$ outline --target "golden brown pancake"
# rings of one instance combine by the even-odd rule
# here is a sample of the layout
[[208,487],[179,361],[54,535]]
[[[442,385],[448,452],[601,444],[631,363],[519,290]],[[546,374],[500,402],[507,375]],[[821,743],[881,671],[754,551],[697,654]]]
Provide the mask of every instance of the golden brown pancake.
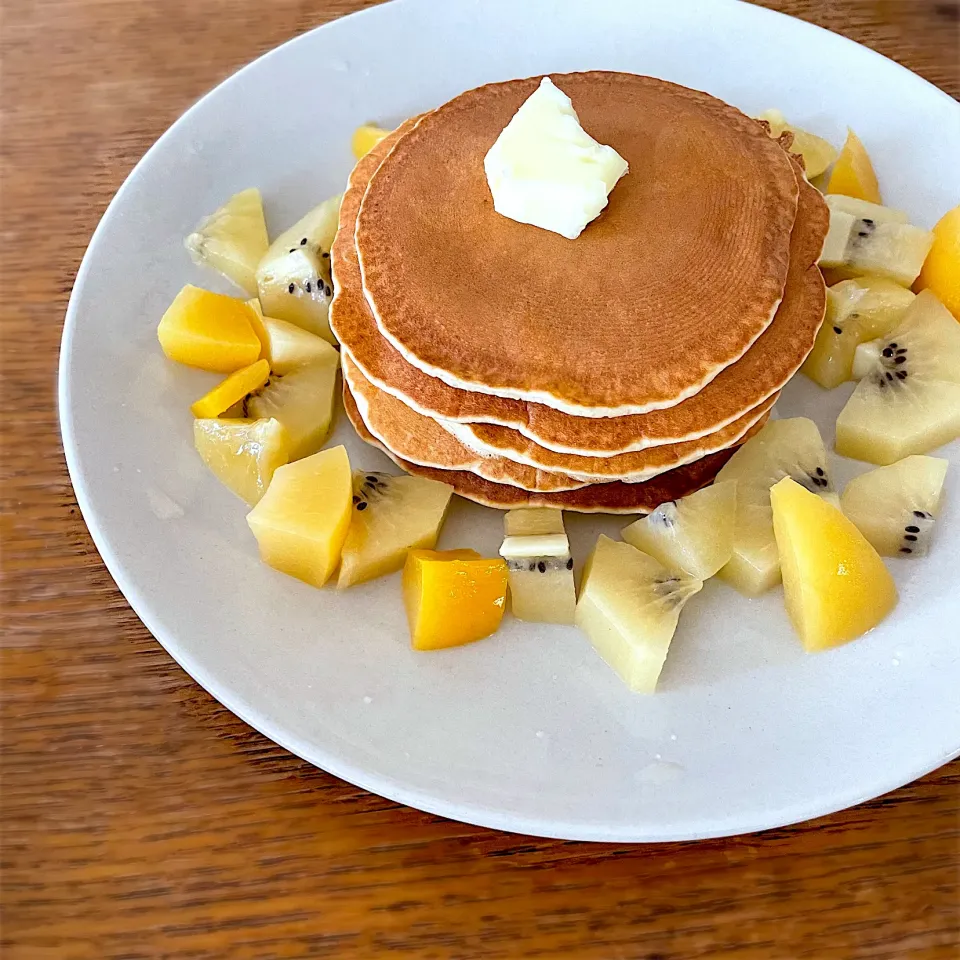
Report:
[[[584,486],[576,490],[550,493],[535,493],[504,484],[490,482],[470,472],[437,469],[413,464],[392,453],[372,436],[363,423],[349,390],[344,389],[344,403],[347,414],[362,439],[381,450],[406,472],[451,484],[460,496],[486,506],[504,510],[520,507],[547,507],[583,513],[614,514],[648,513],[662,503],[681,498],[711,483],[736,448],[716,453],[696,462],[661,475],[647,482],[630,484],[618,481]],[[750,431],[747,438],[760,428],[759,424]]]
[[437,422],[414,411],[401,402],[372,385],[351,362],[348,353],[341,356],[345,393],[349,392],[360,417],[371,434],[390,452],[418,465],[447,470],[470,471],[487,480],[541,492],[576,489],[588,482],[557,472],[549,472],[495,455],[481,455],[463,445]]
[[341,207],[339,231],[332,252],[337,291],[331,310],[331,326],[368,380],[427,416],[466,423],[491,423],[513,428],[526,438],[551,450],[588,455],[616,454],[695,439],[718,431],[775,394],[796,372],[811,349],[825,310],[825,287],[816,263],[828,225],[828,211],[819,193],[802,179],[797,221],[791,239],[791,258],[784,298],[770,327],[741,359],[723,371],[699,393],[676,406],[646,414],[614,418],[575,418],[540,404],[495,397],[454,388],[408,364],[379,331],[363,297],[353,238],[356,217],[368,179],[396,142],[415,122],[410,120],[359,162],[351,176]]
[[531,443],[523,455],[528,460],[518,460],[510,445],[516,431],[492,425],[470,425],[477,433],[462,438],[457,430],[465,431],[467,426],[438,421],[419,413],[369,382],[344,350],[342,360],[344,380],[367,428],[390,451],[405,459],[423,466],[470,471],[486,479],[538,492],[574,489],[587,483],[601,483],[619,480],[632,483],[641,482],[739,443],[750,429],[768,414],[777,397],[772,397],[758,408],[728,427],[707,438],[608,457],[593,457],[556,453]]
[[537,444],[515,431],[505,427],[488,424],[451,424],[449,429],[464,445],[482,455],[503,457],[543,470],[561,470],[575,477],[592,482],[604,482],[617,479],[627,482],[643,481],[737,444],[756,423],[767,416],[779,396],[775,394],[758,407],[714,434],[694,440],[651,447],[641,451],[598,457],[552,451]]
[[575,241],[495,214],[482,159],[540,78],[492,84],[462,94],[426,116],[397,141],[368,184],[354,233],[366,294],[379,328],[411,365],[462,389],[537,401],[581,416],[616,416],[668,407],[701,390],[724,368],[738,359],[770,324],[784,290],[799,185],[788,156],[754,120],[709,95],[652,78],[609,72],[555,75],[552,80],[571,97],[586,131],[625,157],[631,170],[614,188],[606,209]]

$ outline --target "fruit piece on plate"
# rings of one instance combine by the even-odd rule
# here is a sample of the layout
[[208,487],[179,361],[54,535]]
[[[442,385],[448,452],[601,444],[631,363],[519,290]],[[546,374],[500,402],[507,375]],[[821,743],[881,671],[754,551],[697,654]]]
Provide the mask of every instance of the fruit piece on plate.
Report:
[[251,310],[244,301],[198,288],[187,284],[176,297],[161,319],[157,332],[162,349],[169,359],[212,372],[229,373],[253,363],[259,358],[261,346],[251,322]]
[[253,326],[263,346],[262,356],[269,361],[271,371],[278,374],[285,374],[297,368],[328,357],[331,346],[326,340],[308,332],[302,328],[286,321],[264,316],[258,300],[254,299],[248,302],[255,315]]
[[771,137],[777,139],[785,130],[793,134],[792,152],[802,156],[807,177],[812,179],[822,174],[837,159],[838,151],[829,142],[807,131],[789,124],[780,110],[770,109],[761,114],[757,119],[767,122]]
[[329,326],[328,313],[333,294],[329,253],[337,229],[341,195],[327,200],[312,210],[272,243],[257,266],[256,275],[259,298],[264,315],[290,322],[332,343],[336,342]]
[[836,212],[841,212],[849,214],[857,219],[865,219],[880,223],[890,223],[909,224],[909,216],[907,212],[891,207],[840,194],[832,194],[828,193],[824,199],[831,213]]
[[361,159],[391,132],[374,125],[368,124],[359,127],[354,131],[351,142],[352,152],[357,160]]
[[226,276],[249,294],[257,293],[256,268],[268,248],[268,238],[260,192],[254,187],[235,194],[220,208],[204,220],[185,240],[185,245],[195,263],[202,266],[209,266]]
[[896,605],[898,597],[894,581],[877,552],[852,522],[840,510],[787,477],[771,489],[773,521],[780,557],[787,611],[807,651],[819,651],[854,639],[877,625]]
[[834,276],[852,277],[870,275],[888,278],[909,287],[916,280],[934,240],[932,233],[905,222],[901,213],[892,209],[861,203],[855,205],[834,196],[827,196],[826,200],[830,211],[830,224],[819,263]]
[[602,535],[586,564],[574,621],[584,631],[599,654],[616,672],[632,691],[649,693],[654,691],[676,629],[681,610],[690,597],[702,590],[702,581],[684,574],[671,572],[652,557],[625,543],[614,541]]
[[410,549],[435,547],[453,491],[453,486],[425,478],[404,475],[398,476],[375,472],[357,472],[353,478],[352,519],[343,548],[338,583],[340,589],[400,570]]
[[192,404],[191,410],[196,418],[211,418],[218,417],[235,404],[242,400],[249,393],[260,389],[266,382],[270,373],[269,363],[265,360],[261,359],[246,367],[234,372],[204,396]]
[[840,282],[828,289],[826,315],[813,349],[801,369],[811,379],[824,388],[831,389],[851,378],[854,353],[860,343],[885,335],[897,324],[914,297],[910,291],[889,279],[876,277],[864,277]]
[[960,320],[960,204],[943,216],[933,229],[934,241],[914,288],[919,292],[924,289],[930,289],[952,313],[956,320]]
[[736,481],[725,481],[714,484],[677,501],[662,504],[646,517],[639,519],[622,530],[623,539],[638,549],[652,556],[669,569],[682,571],[700,580],[705,580],[715,575],[731,558],[733,549],[736,511]]
[[324,442],[329,432],[333,415],[339,354],[327,344],[329,354],[322,359],[295,369],[286,374],[273,374],[258,391],[248,394],[242,401],[242,413],[244,417],[278,419],[285,428],[290,439],[290,460],[296,460],[316,452]]
[[407,554],[403,576],[403,592],[413,649],[432,650],[465,644],[489,636],[499,628],[506,604],[507,578],[506,563],[501,559],[482,558],[473,550],[439,551],[416,549]]
[[518,508],[505,512],[504,517],[504,528],[506,536],[530,536],[551,535],[565,532],[562,511],[546,508]]
[[339,562],[341,550],[351,518],[352,502],[352,482],[350,465],[345,447],[338,446],[277,468],[266,492],[246,519],[258,543],[262,560],[271,567],[318,587],[327,581]]
[[525,508],[507,512],[504,517],[505,537],[499,552],[507,564],[512,612],[518,619],[533,622],[573,624],[576,604],[576,594],[572,560],[561,511],[542,508]]
[[836,430],[836,451],[842,455],[882,465],[891,464],[909,455],[925,453],[960,436],[960,325],[929,290],[917,295],[898,325],[882,340],[861,344],[854,355],[853,374],[860,381],[838,417]]
[[853,479],[844,488],[841,498],[842,510],[881,555],[914,558],[928,554],[934,523],[939,511],[948,464],[944,459],[915,455],[888,466],[877,468]]
[[807,418],[793,418],[768,422],[759,433],[742,445],[719,473],[716,481],[737,480],[737,506],[732,557],[717,575],[748,596],[757,596],[780,581],[779,560],[772,522],[770,488],[783,477],[790,477],[809,490],[839,505],[827,467],[826,454],[820,434],[815,424]]
[[194,440],[196,449],[206,464],[222,483],[253,507],[259,501],[269,486],[275,470],[288,462],[288,440],[281,424],[276,419],[222,419],[213,418],[194,420]]
[[828,181],[827,193],[842,194],[877,204],[882,202],[877,178],[871,161],[863,144],[853,131],[848,128],[848,135]]

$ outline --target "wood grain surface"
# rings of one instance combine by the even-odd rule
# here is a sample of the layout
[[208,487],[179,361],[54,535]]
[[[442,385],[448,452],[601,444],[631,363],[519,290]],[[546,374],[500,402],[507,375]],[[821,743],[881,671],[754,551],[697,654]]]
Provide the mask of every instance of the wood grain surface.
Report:
[[[807,825],[724,841],[632,847],[533,840],[459,825],[366,794],[291,757],[228,713],[176,666],[127,607],[89,540],[65,470],[57,427],[55,375],[63,314],[84,246],[110,198],[146,147],[197,97],[252,58],[296,34],[367,3],[336,0],[2,0],[2,48],[2,302],[3,480],[2,949],[7,960],[182,958],[388,957],[459,958],[550,957],[771,960],[957,958],[960,878],[960,764],[955,763],[889,796]],[[924,0],[772,0],[766,4],[827,26],[894,57],[958,97],[958,5]]]

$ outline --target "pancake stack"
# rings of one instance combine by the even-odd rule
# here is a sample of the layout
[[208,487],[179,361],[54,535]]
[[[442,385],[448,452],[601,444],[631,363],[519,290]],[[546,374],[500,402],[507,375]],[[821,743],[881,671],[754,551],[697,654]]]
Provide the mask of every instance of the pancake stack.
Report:
[[605,211],[574,241],[496,214],[484,173],[483,157],[541,78],[487,84],[403,125],[360,161],[350,177],[331,254],[336,292],[329,319],[342,348],[345,407],[358,433],[411,473],[447,481],[464,497],[495,507],[548,506],[583,512],[638,513],[708,485],[738,445],[761,428],[784,386],[810,352],[825,312],[825,288],[817,263],[829,222],[826,204],[804,177],[802,164],[760,124],[709,95],[652,78],[619,73],[591,72],[550,77],[571,98],[586,131],[625,157],[630,171],[614,188]]

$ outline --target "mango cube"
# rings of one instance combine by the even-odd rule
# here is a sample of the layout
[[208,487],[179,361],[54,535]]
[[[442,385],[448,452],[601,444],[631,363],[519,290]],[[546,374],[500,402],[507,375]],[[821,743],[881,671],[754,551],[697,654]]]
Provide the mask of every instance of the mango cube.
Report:
[[898,595],[893,579],[877,552],[853,523],[837,508],[786,476],[770,490],[774,529],[779,555],[788,614],[807,651],[819,651],[850,641],[876,626],[898,603]]
[[831,173],[826,190],[827,194],[841,194],[876,204],[882,203],[878,182],[872,163],[863,144],[853,131],[848,128],[848,136]]
[[354,157],[359,160],[363,157],[391,132],[373,125],[362,125],[356,129],[352,137],[351,146]]
[[196,418],[213,418],[218,417],[232,406],[240,401],[248,394],[261,388],[266,382],[270,374],[269,362],[262,359],[231,374],[213,389],[191,406],[191,410]]
[[207,291],[188,284],[179,293],[161,319],[157,333],[163,351],[169,359],[188,365],[213,372],[230,373],[254,363],[260,356],[262,347],[251,322],[251,310],[243,300]]
[[914,288],[918,292],[927,289],[931,290],[950,311],[956,320],[960,321],[960,204],[943,216],[933,229],[934,239],[933,245],[928,254]]
[[502,559],[484,559],[472,550],[438,551],[419,549],[408,552],[403,575],[403,592],[413,648],[419,650],[432,650],[465,644],[489,636],[498,629],[505,611],[507,588],[507,565]]

